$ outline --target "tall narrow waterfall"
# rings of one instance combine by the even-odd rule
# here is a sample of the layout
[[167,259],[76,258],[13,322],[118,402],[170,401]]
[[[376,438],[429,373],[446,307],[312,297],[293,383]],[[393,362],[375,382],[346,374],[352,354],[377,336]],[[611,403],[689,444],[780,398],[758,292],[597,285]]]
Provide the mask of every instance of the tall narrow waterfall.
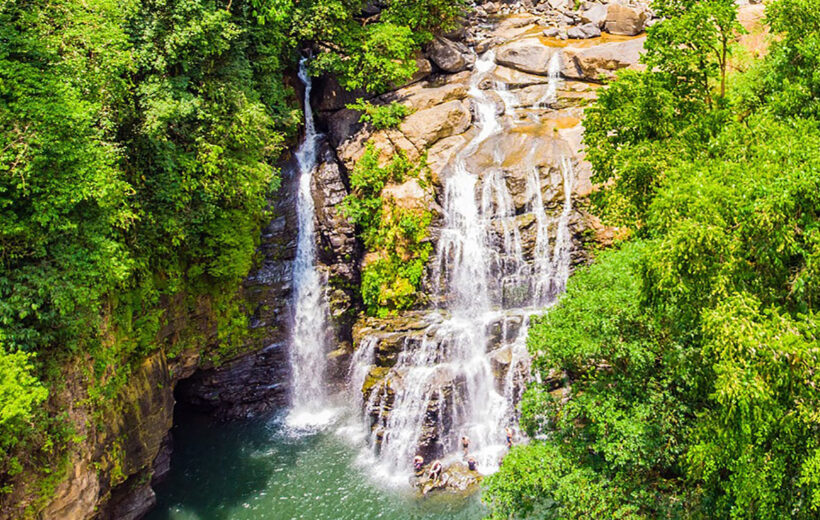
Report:
[[296,153],[298,172],[298,195],[297,199],[298,233],[296,257],[293,269],[293,319],[289,347],[291,378],[291,411],[287,421],[292,427],[301,428],[314,426],[327,420],[325,409],[327,398],[325,379],[327,346],[325,339],[325,325],[327,313],[323,280],[315,265],[316,257],[314,213],[315,209],[311,189],[312,176],[317,164],[319,137],[316,131],[310,101],[312,82],[307,70],[306,59],[300,60],[299,77],[304,84],[305,137]]
[[[559,217],[547,215],[540,169],[534,165],[525,180],[528,200],[524,216],[517,210],[508,187],[508,154],[500,140],[504,129],[516,124],[516,95],[495,81],[495,93],[481,89],[496,67],[492,50],[476,60],[469,91],[474,107],[476,132],[442,175],[444,186],[443,215],[432,278],[438,308],[424,316],[425,327],[408,331],[393,363],[379,370],[388,370],[382,384],[371,387],[362,404],[371,447],[385,475],[406,474],[416,453],[453,460],[460,457],[459,440],[463,434],[471,439],[470,452],[485,473],[494,471],[505,448],[505,429],[516,427],[517,406],[530,370],[526,342],[529,314],[551,303],[564,288],[569,272],[571,245],[569,226],[573,186],[572,163],[564,156],[560,161],[564,202]],[[360,394],[380,346],[376,334],[360,341],[349,376],[352,391]],[[519,230],[521,217],[533,219],[535,230],[534,246],[524,248]],[[515,161],[517,169],[536,164],[532,153]],[[470,159],[479,152],[484,159],[483,167],[475,167]],[[504,104],[505,119],[499,119],[498,97]],[[548,89],[557,88],[557,71]]]

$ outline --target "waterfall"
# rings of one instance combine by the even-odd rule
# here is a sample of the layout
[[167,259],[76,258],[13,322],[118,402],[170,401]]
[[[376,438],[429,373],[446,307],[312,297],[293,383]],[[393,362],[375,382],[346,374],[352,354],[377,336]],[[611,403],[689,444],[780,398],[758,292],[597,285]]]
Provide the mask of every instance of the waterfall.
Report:
[[311,179],[317,165],[319,139],[310,105],[312,82],[307,70],[306,59],[302,58],[298,75],[305,87],[304,99],[305,127],[305,136],[296,153],[298,176],[298,192],[297,201],[298,231],[296,257],[293,268],[293,318],[289,341],[289,355],[291,378],[291,409],[287,423],[297,429],[315,427],[328,421],[327,394],[325,380],[327,346],[325,336],[327,309],[325,300],[323,280],[315,265],[316,256],[314,215],[315,211],[311,188]]
[[[530,314],[552,303],[565,286],[570,264],[573,173],[570,159],[562,155],[559,166],[563,180],[563,203],[559,216],[548,212],[534,145],[514,167],[531,165],[520,178],[526,185],[524,216],[517,208],[509,188],[508,153],[503,144],[502,131],[516,124],[516,96],[502,83],[493,83],[493,89],[504,104],[504,119],[498,117],[499,108],[488,91],[481,89],[496,67],[493,50],[477,58],[468,91],[474,107],[476,132],[443,173],[443,214],[431,279],[437,308],[424,315],[423,324],[400,332],[370,332],[359,341],[348,375],[348,384],[364,417],[369,461],[381,479],[394,478],[403,485],[415,454],[421,454],[428,460],[439,457],[446,463],[461,459],[459,440],[463,434],[471,439],[470,451],[482,473],[495,472],[506,448],[506,428],[516,428],[517,407],[530,374],[530,360],[526,345]],[[560,57],[556,51],[550,62],[550,91],[554,102],[560,71]],[[525,249],[520,227],[520,217],[532,218],[534,238]],[[478,152],[491,166],[472,167],[471,158]],[[379,355],[395,356],[380,363]]]
[[561,54],[559,50],[555,50],[550,59],[548,66],[548,82],[547,89],[543,97],[537,102],[536,107],[547,108],[557,100],[557,91],[561,76]]

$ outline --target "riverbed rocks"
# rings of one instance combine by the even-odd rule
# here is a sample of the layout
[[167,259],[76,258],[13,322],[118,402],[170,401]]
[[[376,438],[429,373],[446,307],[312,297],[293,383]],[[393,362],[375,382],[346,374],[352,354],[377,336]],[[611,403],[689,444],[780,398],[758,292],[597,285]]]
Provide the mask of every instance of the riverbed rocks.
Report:
[[540,75],[546,75],[548,71],[550,58],[557,50],[546,46],[537,38],[527,38],[519,40],[515,40],[498,48],[496,52],[496,63],[524,72]]
[[444,467],[441,476],[436,479],[429,478],[429,465],[424,467],[424,473],[414,479],[413,483],[416,488],[422,495],[426,495],[432,492],[439,491],[447,491],[462,494],[468,494],[474,492],[478,487],[482,480],[481,474],[477,471],[471,471],[463,462],[454,462]]
[[601,35],[601,31],[596,23],[585,23],[587,24],[570,27],[567,32],[567,37],[571,39],[586,39],[598,37]]

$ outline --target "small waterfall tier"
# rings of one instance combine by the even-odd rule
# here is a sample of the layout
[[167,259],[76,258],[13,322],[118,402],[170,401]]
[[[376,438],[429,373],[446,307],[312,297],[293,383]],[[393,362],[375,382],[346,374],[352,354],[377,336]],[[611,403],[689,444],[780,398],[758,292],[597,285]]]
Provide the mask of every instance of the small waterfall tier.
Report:
[[[469,451],[483,474],[496,470],[506,448],[507,430],[517,430],[517,406],[530,373],[526,343],[529,315],[552,304],[565,287],[570,270],[572,247],[570,228],[574,174],[567,143],[554,137],[548,122],[542,122],[540,101],[524,110],[514,91],[496,77],[495,55],[490,51],[476,60],[469,87],[474,124],[466,134],[465,144],[442,170],[439,197],[441,216],[435,227],[436,254],[428,267],[428,290],[435,309],[405,313],[393,318],[363,320],[354,332],[357,344],[348,375],[349,388],[360,410],[370,455],[384,475],[406,482],[415,454],[426,459],[461,460],[461,436],[470,437]],[[558,71],[552,71],[546,103],[554,102]]]

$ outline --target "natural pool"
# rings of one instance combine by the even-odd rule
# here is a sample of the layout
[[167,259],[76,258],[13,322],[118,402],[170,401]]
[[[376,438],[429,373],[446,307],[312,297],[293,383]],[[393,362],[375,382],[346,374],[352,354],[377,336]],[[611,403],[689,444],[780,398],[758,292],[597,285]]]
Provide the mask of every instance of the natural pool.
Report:
[[147,518],[151,520],[268,520],[306,519],[315,520],[436,520],[441,519],[480,520],[486,512],[477,495],[465,498],[446,495],[418,498],[408,489],[386,488],[373,481],[356,461],[359,449],[351,440],[331,427],[327,431],[306,435],[292,435],[284,426],[281,413],[268,419],[230,423],[215,423],[207,417],[188,411],[179,411],[173,432],[175,443],[170,476],[157,490],[158,506]]

